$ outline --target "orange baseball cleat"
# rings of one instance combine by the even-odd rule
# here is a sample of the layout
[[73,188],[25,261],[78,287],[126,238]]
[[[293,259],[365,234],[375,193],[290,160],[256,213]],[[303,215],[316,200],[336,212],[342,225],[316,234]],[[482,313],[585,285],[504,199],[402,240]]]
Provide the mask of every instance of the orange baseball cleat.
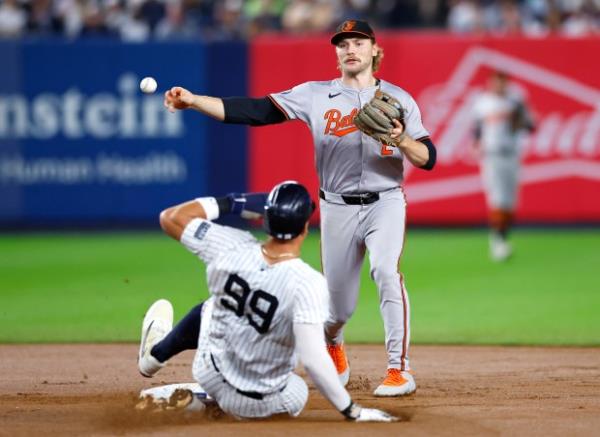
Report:
[[383,382],[377,388],[374,392],[375,396],[385,397],[402,396],[410,394],[416,391],[416,384],[414,378],[409,371],[401,371],[400,369],[392,368],[387,368],[387,375]]
[[327,344],[327,348],[329,355],[330,355],[335,366],[340,380],[345,387],[349,381],[350,371],[349,363],[348,361],[343,343],[338,344]]

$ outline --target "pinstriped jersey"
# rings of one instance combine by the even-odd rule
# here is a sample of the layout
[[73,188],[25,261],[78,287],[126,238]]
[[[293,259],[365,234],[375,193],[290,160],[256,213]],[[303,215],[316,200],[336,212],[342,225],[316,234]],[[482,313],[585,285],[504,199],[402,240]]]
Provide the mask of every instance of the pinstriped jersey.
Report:
[[188,249],[206,263],[208,287],[214,298],[214,306],[206,344],[199,344],[199,348],[208,348],[218,369],[229,384],[240,390],[266,394],[282,389],[297,364],[293,331],[293,323],[324,323],[328,314],[328,292],[324,276],[297,258],[270,265],[263,258],[260,242],[247,232],[195,218],[187,225],[180,240]]
[[360,90],[348,87],[339,79],[329,81],[319,82],[306,82],[286,91],[269,95],[270,99],[282,110],[288,119],[298,119],[304,121],[310,128],[313,138],[317,171],[322,189],[333,193],[346,194],[379,191],[385,191],[399,186],[403,179],[403,156],[399,149],[381,144],[357,129],[353,123],[354,117],[361,107],[373,98],[375,91],[379,88],[398,99],[405,111],[405,128],[408,135],[417,140],[430,136],[422,124],[420,111],[414,99],[404,90],[388,82],[381,80],[378,85]]

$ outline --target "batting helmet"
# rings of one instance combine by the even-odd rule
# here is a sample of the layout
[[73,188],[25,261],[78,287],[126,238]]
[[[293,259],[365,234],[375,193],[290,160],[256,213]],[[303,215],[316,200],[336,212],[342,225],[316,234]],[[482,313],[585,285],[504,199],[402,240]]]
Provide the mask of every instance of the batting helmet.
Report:
[[306,223],[315,209],[315,205],[305,187],[294,181],[284,181],[273,188],[269,194],[265,205],[264,222],[264,226],[266,233],[278,239],[287,240],[295,238],[303,232]]

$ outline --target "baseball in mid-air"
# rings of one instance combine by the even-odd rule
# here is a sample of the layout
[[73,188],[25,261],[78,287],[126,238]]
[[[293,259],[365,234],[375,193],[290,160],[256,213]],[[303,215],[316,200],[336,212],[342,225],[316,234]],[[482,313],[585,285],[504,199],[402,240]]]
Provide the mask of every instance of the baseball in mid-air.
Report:
[[155,79],[151,77],[146,77],[142,79],[140,83],[140,87],[141,91],[145,93],[150,94],[155,92],[157,88],[157,83]]

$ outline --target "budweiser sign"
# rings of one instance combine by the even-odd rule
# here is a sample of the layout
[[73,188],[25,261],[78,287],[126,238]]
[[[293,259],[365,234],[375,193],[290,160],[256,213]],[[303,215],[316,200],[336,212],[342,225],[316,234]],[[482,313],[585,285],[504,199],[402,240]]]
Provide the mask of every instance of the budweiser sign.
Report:
[[[441,167],[461,164],[474,167],[471,173],[431,181],[406,184],[411,203],[465,195],[481,191],[475,157],[472,152],[473,134],[472,108],[474,99],[483,87],[474,80],[482,69],[488,71],[498,69],[507,71],[526,95],[534,112],[536,123],[536,131],[521,138],[521,148],[525,165],[521,177],[522,184],[578,177],[600,181],[600,90],[582,83],[570,77],[495,50],[477,47],[468,50],[455,69],[447,82],[427,87],[419,96],[423,117],[438,148],[438,163]],[[534,94],[543,96],[544,92],[556,94],[556,107],[537,102]],[[572,100],[571,104],[560,105],[562,100]]]
[[[600,77],[600,38],[455,37],[444,33],[384,33],[377,39],[387,52],[379,76],[407,90],[416,100],[421,110],[423,121],[438,149],[438,164],[432,173],[418,170],[406,164],[405,186],[409,207],[408,220],[413,223],[447,224],[483,223],[487,217],[477,159],[472,150],[473,134],[472,106],[475,97],[484,86],[492,70],[501,69],[510,75],[513,83],[526,97],[535,119],[536,129],[531,135],[522,137],[520,144],[523,156],[520,196],[517,219],[531,222],[600,222]],[[264,39],[254,43],[252,95],[262,95],[309,80],[320,80],[337,76],[334,54],[329,45],[317,40],[292,41],[287,45],[276,39]],[[316,192],[318,186],[311,154],[295,155],[287,163],[277,154],[284,136],[291,150],[302,150],[313,141],[303,125],[286,124],[250,131],[251,167],[251,188],[263,189],[283,178],[293,178],[309,185]],[[344,115],[331,112],[330,117],[332,133],[344,132]],[[276,76],[269,74],[268,59],[284,59]],[[302,60],[308,57],[324,61],[307,64]]]

